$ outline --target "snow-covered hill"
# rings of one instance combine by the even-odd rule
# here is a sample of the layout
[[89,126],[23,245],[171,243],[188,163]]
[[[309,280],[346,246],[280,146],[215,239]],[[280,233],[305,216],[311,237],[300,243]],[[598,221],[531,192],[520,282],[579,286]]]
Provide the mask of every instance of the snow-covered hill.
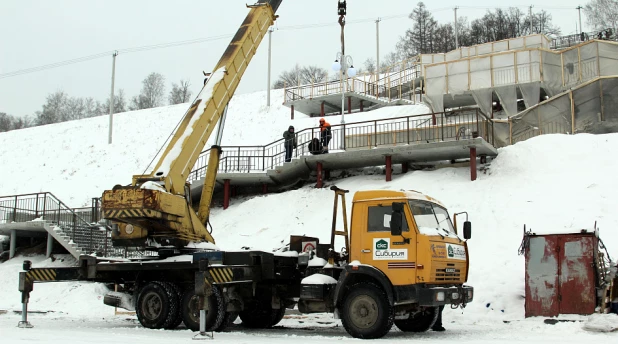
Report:
[[[147,168],[188,108],[190,104],[172,106],[115,114],[113,120],[113,143],[108,145],[109,116],[99,117],[0,133],[0,153],[3,163],[0,169],[0,195],[7,195],[50,191],[71,207],[89,206],[92,197],[100,197],[103,191],[116,185],[130,183],[132,175],[143,173]],[[237,95],[230,101],[222,145],[264,145],[280,139],[289,125],[294,125],[297,130],[318,126],[318,120],[296,112],[294,120],[290,120],[290,109],[283,106],[283,90],[276,90],[271,92],[271,108],[266,107],[266,91]],[[427,113],[429,109],[422,105],[383,108],[375,111],[346,116],[346,123]],[[340,116],[333,116],[328,118],[332,125],[340,123]],[[207,148],[215,141],[213,134]]]
[[[612,158],[618,147],[618,134],[595,135],[581,134],[576,136],[558,135],[542,136],[501,149],[499,155],[475,182],[470,182],[468,168],[443,168],[432,171],[418,171],[395,175],[392,182],[386,183],[383,175],[363,175],[333,181],[338,187],[354,191],[366,189],[412,189],[431,195],[444,203],[451,212],[468,211],[472,222],[472,238],[469,242],[471,265],[469,283],[475,287],[475,300],[464,310],[444,310],[446,327],[456,331],[445,339],[475,342],[475,331],[480,331],[483,341],[516,342],[527,331],[539,342],[555,336],[574,341],[591,340],[581,333],[581,323],[562,324],[549,331],[529,319],[524,322],[524,258],[517,254],[524,224],[536,231],[555,231],[591,229],[596,221],[603,239],[613,257],[618,258],[618,213],[614,210],[618,200],[617,160]],[[0,175],[0,194],[45,190],[56,193],[74,207],[113,184],[130,180],[130,176],[144,168],[169,131],[170,126],[179,119],[186,105],[118,115],[115,144],[106,145],[106,117],[0,134],[0,150],[4,159]],[[211,219],[217,244],[221,249],[236,250],[244,246],[267,251],[279,247],[294,233],[318,236],[325,242],[329,241],[333,191],[306,186],[297,190],[257,197],[233,199],[228,210],[214,209]],[[289,109],[276,106],[265,112],[262,93],[254,93],[231,107],[225,139],[226,144],[262,144],[278,138],[289,122]],[[72,283],[37,285],[32,295],[32,309],[66,312],[63,317],[86,317],[94,321],[114,311],[102,305],[102,288],[93,285]],[[0,265],[0,309],[20,309],[20,299],[17,290],[17,274],[24,256]],[[398,116],[420,111],[418,107],[401,106],[358,115],[354,118]],[[299,128],[315,125],[316,119],[304,117],[292,122]],[[36,263],[47,264],[42,257],[33,257]],[[249,335],[236,340],[254,342]],[[503,321],[520,321],[519,325],[508,325]],[[112,320],[103,326],[120,326]],[[611,341],[610,337],[603,336],[600,340]]]

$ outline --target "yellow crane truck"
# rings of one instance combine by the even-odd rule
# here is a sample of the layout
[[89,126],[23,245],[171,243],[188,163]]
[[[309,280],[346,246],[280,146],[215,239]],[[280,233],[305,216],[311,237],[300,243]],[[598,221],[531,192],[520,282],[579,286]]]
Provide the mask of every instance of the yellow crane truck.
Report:
[[[384,336],[394,324],[403,331],[421,332],[429,329],[435,320],[440,305],[464,306],[473,299],[473,288],[466,285],[469,264],[466,240],[470,238],[470,222],[464,222],[463,239],[459,237],[446,208],[435,199],[414,191],[361,191],[354,194],[350,229],[348,233],[344,190],[336,189],[331,243],[321,245],[318,238],[291,236],[288,252],[234,251],[187,248],[189,242],[216,243],[206,229],[219,160],[219,150],[227,106],[245,70],[265,34],[276,18],[275,13],[282,0],[259,0],[250,10],[244,21],[150,174],[133,176],[132,185],[115,187],[104,192],[102,198],[103,216],[116,225],[112,237],[114,246],[142,246],[159,252],[156,256],[122,260],[81,256],[77,267],[35,268],[26,260],[19,276],[23,307],[21,326],[30,326],[27,320],[27,304],[35,283],[70,281],[85,281],[105,283],[119,288],[105,296],[104,304],[135,311],[142,326],[154,329],[172,329],[182,324],[204,336],[207,331],[222,331],[239,316],[245,327],[266,328],[276,325],[283,317],[287,308],[297,307],[302,313],[335,312],[350,335],[360,338],[378,338]],[[186,177],[218,123],[217,141],[212,149],[199,204],[193,205]],[[337,203],[341,196],[344,230],[336,230]],[[336,235],[344,237],[345,249],[336,253],[334,244]],[[308,246],[316,247],[309,254],[301,252]],[[321,260],[315,257],[328,258],[328,264],[318,264]]]

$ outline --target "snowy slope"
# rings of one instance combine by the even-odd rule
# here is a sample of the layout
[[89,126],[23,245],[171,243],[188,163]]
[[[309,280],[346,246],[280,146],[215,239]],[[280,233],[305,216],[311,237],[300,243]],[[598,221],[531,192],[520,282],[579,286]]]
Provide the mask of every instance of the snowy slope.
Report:
[[[105,116],[13,131],[0,134],[0,156],[4,160],[0,172],[0,196],[50,191],[71,207],[89,206],[92,197],[100,197],[103,191],[116,185],[130,183],[132,175],[139,174],[154,167],[147,168],[188,108],[189,104],[170,106],[124,113],[114,115],[113,143],[108,145],[109,116]],[[266,91],[235,96],[230,103],[222,145],[263,145],[280,139],[284,130],[293,124],[297,130],[318,126],[318,119],[308,117],[296,112],[295,120],[290,120],[290,109],[283,106],[283,90],[274,90],[271,95],[271,108],[266,107]],[[414,115],[430,112],[424,105],[384,108],[367,113],[360,113],[346,116],[346,122]],[[332,125],[341,122],[338,115],[328,118]],[[212,135],[208,147],[212,144],[216,135]]]
[[[471,264],[469,283],[476,288],[475,301],[464,310],[445,309],[446,324],[456,332],[448,337],[435,337],[435,333],[422,334],[420,338],[431,341],[438,338],[463,341],[516,342],[515,338],[543,342],[557,336],[572,342],[591,340],[589,335],[583,332],[581,323],[560,324],[550,330],[531,319],[524,320],[524,258],[517,255],[524,223],[535,231],[559,231],[592,228],[596,220],[602,237],[614,258],[618,258],[618,214],[615,213],[618,161],[610,158],[618,148],[618,134],[594,135],[581,134],[576,136],[556,135],[542,136],[504,148],[485,173],[480,173],[477,181],[470,183],[468,168],[444,168],[433,171],[417,171],[395,176],[391,183],[385,183],[383,175],[364,175],[333,181],[338,187],[354,191],[366,189],[415,189],[441,200],[451,212],[469,211],[474,235],[469,243]],[[0,150],[5,163],[0,170],[0,195],[44,190],[53,192],[70,205],[77,206],[114,184],[129,181],[132,174],[141,172],[160,144],[186,109],[184,105],[116,115],[116,142],[110,146],[106,145],[107,125],[104,117],[0,134]],[[333,191],[307,186],[294,191],[251,198],[234,199],[228,210],[214,209],[211,219],[217,244],[221,249],[236,250],[244,246],[269,251],[285,244],[292,233],[319,236],[323,242],[329,241]],[[113,328],[119,336],[128,333],[144,340],[154,332],[138,329],[132,332],[135,322],[127,323],[112,317],[113,309],[102,305],[103,286],[71,283],[36,285],[32,297],[31,309],[56,311],[54,318],[42,317],[38,320],[48,329],[54,329],[56,316],[69,322],[93,321],[96,329]],[[266,112],[263,92],[236,97],[231,106],[224,140],[226,144],[264,144],[278,138],[283,130],[292,122],[298,129],[314,125],[317,119],[307,117],[289,121],[289,109],[276,105]],[[21,309],[16,277],[24,256],[0,265],[0,309]],[[304,317],[305,325],[285,319],[285,327],[322,326],[329,329],[319,333],[327,338],[346,336],[337,320],[325,316],[318,319]],[[359,119],[402,116],[422,112],[422,107],[400,106],[352,116]],[[231,335],[223,338],[231,342],[265,342],[268,332],[257,332],[257,336]],[[67,264],[71,260],[51,262],[39,257],[29,257],[36,265]],[[301,331],[278,337],[277,342],[306,334]],[[13,324],[0,315],[0,328]],[[12,338],[20,338],[20,332],[10,331]],[[519,336],[528,330],[534,332],[527,337]],[[166,333],[167,338],[186,338]],[[521,321],[507,326],[503,321]],[[273,104],[280,103],[281,98],[274,98]],[[55,334],[62,338],[61,328]],[[394,336],[395,341],[407,338]],[[339,120],[334,118],[329,121],[334,124]],[[604,335],[601,340],[613,339]]]

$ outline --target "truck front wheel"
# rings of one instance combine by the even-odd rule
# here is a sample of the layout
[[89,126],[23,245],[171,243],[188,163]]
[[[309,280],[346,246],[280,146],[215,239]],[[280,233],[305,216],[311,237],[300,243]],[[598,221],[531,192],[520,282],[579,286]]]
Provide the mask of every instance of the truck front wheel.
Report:
[[407,332],[424,332],[430,329],[434,324],[436,320],[439,313],[439,307],[427,307],[411,316],[407,319],[397,320],[394,321],[396,326],[402,331]]
[[373,283],[357,283],[350,288],[350,291],[345,298],[341,317],[343,326],[350,335],[356,338],[368,339],[381,338],[389,332],[393,324],[394,315],[393,310],[384,291]]

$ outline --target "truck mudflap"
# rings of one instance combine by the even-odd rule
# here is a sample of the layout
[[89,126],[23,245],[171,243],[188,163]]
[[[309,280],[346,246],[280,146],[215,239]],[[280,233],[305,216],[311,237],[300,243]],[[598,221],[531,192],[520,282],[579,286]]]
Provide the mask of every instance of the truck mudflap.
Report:
[[418,300],[420,306],[440,306],[449,304],[460,305],[464,306],[473,300],[474,292],[473,287],[469,286],[453,286],[451,287],[423,287],[418,289]]

